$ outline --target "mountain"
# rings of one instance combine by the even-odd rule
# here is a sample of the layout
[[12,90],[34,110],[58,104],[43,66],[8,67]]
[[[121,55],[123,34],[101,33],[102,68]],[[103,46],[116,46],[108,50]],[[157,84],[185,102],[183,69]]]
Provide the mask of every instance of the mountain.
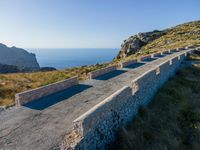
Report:
[[8,47],[5,45],[0,43],[0,64],[15,66],[17,66],[19,68],[25,68],[29,70],[36,70],[40,69],[40,67],[37,61],[35,54],[27,52],[26,50],[20,48],[12,47]]
[[118,59],[124,58],[133,54],[138,53],[142,53],[147,54],[154,51],[158,51],[166,49],[170,49],[175,48],[182,47],[194,44],[199,44],[200,42],[200,21],[195,21],[186,23],[167,29],[161,31],[155,30],[151,32],[138,33],[137,35],[130,36],[129,38],[122,43],[121,48],[117,56]]

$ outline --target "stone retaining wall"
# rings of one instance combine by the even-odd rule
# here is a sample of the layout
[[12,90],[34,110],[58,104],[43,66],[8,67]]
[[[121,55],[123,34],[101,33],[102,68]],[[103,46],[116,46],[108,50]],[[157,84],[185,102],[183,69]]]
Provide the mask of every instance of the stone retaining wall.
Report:
[[152,55],[148,55],[144,56],[140,57],[139,56],[138,61],[142,61],[147,60],[152,58]]
[[15,96],[15,102],[17,106],[20,106],[27,103],[40,98],[57,92],[63,90],[72,86],[78,84],[78,77],[76,77],[78,76],[74,77],[61,81],[51,84],[34,89],[26,91],[21,93],[17,93]]
[[152,54],[152,57],[158,57],[162,55],[162,54],[163,53],[160,52]]
[[125,127],[130,123],[137,114],[140,106],[147,106],[154,96],[159,88],[167,81],[169,77],[173,76],[183,60],[189,52],[186,52],[179,55],[180,56],[175,56],[152,68],[132,81],[130,85],[125,86],[114,93],[92,108],[90,110],[73,121],[73,127],[74,137],[76,137],[76,143],[71,139],[69,143],[64,146],[64,149],[71,149],[69,148],[84,150],[103,149],[107,149],[108,144],[114,140],[117,132],[120,128]]
[[117,67],[113,65],[114,66],[110,66],[105,68],[99,69],[95,71],[89,72],[91,73],[88,73],[89,78],[92,79],[100,76],[105,74],[116,70],[117,68]]
[[[131,100],[132,95],[131,88],[127,86],[126,86],[111,95],[100,103],[95,106],[87,112],[75,120],[74,120],[73,124],[75,132],[80,136],[78,137],[84,137],[76,147],[76,148],[80,149],[91,150],[98,149],[102,149],[102,145],[107,145],[105,144],[111,142],[111,139],[114,139],[116,131],[120,126],[124,126],[125,121],[126,119],[125,118],[130,118],[131,113],[125,108],[129,108],[129,104],[132,104],[132,98]],[[123,99],[124,101],[121,100]],[[124,117],[124,121],[123,120]]]
[[122,68],[133,64],[137,63],[137,59],[132,59],[134,60],[131,60],[123,62],[120,63],[120,68]]
[[170,50],[166,50],[161,53],[163,54],[169,54],[170,52]]
[[180,50],[175,49],[171,49],[170,52],[176,52]]

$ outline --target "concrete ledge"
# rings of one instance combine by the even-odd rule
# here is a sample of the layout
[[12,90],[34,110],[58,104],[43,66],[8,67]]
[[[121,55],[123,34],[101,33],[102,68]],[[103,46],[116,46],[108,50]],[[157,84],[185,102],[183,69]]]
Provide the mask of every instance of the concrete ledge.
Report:
[[168,51],[172,52],[177,52],[179,50],[175,49],[172,49]]
[[145,56],[140,57],[136,60],[140,61],[144,61],[152,58],[152,55],[147,55]]
[[137,63],[137,59],[132,59],[134,60],[125,61],[120,63],[120,68],[122,68],[133,64]]
[[49,95],[65,89],[75,85],[78,84],[78,77],[77,76],[61,81],[51,84],[34,89],[29,90],[24,92],[18,93],[15,96],[15,102],[16,106],[20,106],[27,103],[35,100]]
[[163,54],[169,54],[170,52],[170,50],[166,50],[161,53]]
[[153,52],[152,57],[158,57],[162,55],[162,53],[160,52],[156,52],[158,53],[154,53]]
[[112,66],[108,66],[108,67],[96,70],[89,73],[88,74],[89,78],[92,79],[100,76],[113,71],[117,69],[118,68],[114,65]]
[[195,45],[191,45],[186,47],[185,48],[185,49],[189,49],[196,48],[196,46]]
[[183,48],[178,48],[176,49],[177,51],[186,50],[185,47],[181,47]]

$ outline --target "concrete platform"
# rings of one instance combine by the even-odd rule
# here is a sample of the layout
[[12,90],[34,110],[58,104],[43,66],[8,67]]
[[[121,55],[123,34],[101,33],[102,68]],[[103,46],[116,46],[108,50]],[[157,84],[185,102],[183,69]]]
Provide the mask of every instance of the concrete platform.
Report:
[[13,149],[20,150],[24,149],[29,150],[38,150],[51,149],[63,140],[64,135],[72,130],[72,121],[88,110],[119,89],[126,85],[130,85],[131,81],[135,78],[142,74],[146,71],[153,66],[161,63],[166,60],[184,53],[189,50],[183,50],[185,51],[176,52],[154,60],[150,61],[143,62],[139,64],[132,67],[123,68],[114,72],[109,73],[98,78],[84,81],[79,85],[75,86],[61,92],[51,95],[28,104],[19,108],[14,107],[0,113],[0,149],[13,150]]

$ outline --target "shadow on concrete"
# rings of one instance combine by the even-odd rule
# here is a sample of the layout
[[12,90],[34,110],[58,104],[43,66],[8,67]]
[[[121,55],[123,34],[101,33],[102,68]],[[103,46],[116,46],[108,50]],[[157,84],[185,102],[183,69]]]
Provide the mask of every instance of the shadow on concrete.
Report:
[[170,52],[166,52],[162,54],[166,56],[167,55],[173,54]]
[[162,58],[166,56],[165,54],[163,55],[156,56],[153,58]]
[[159,58],[153,57],[155,58],[149,58],[142,61],[143,62],[150,62],[155,60]]
[[89,85],[79,84],[77,85],[76,85],[65,90],[50,95],[36,100],[26,104],[23,106],[33,109],[38,110],[42,110],[48,108],[48,107],[60,102],[66,100],[71,97],[87,89],[93,87]]
[[134,69],[139,67],[145,64],[146,63],[139,62],[137,63],[135,63],[125,67],[126,68],[130,69]]
[[94,79],[99,80],[107,80],[117,76],[126,72],[128,71],[122,70],[116,70],[111,72],[96,78]]

